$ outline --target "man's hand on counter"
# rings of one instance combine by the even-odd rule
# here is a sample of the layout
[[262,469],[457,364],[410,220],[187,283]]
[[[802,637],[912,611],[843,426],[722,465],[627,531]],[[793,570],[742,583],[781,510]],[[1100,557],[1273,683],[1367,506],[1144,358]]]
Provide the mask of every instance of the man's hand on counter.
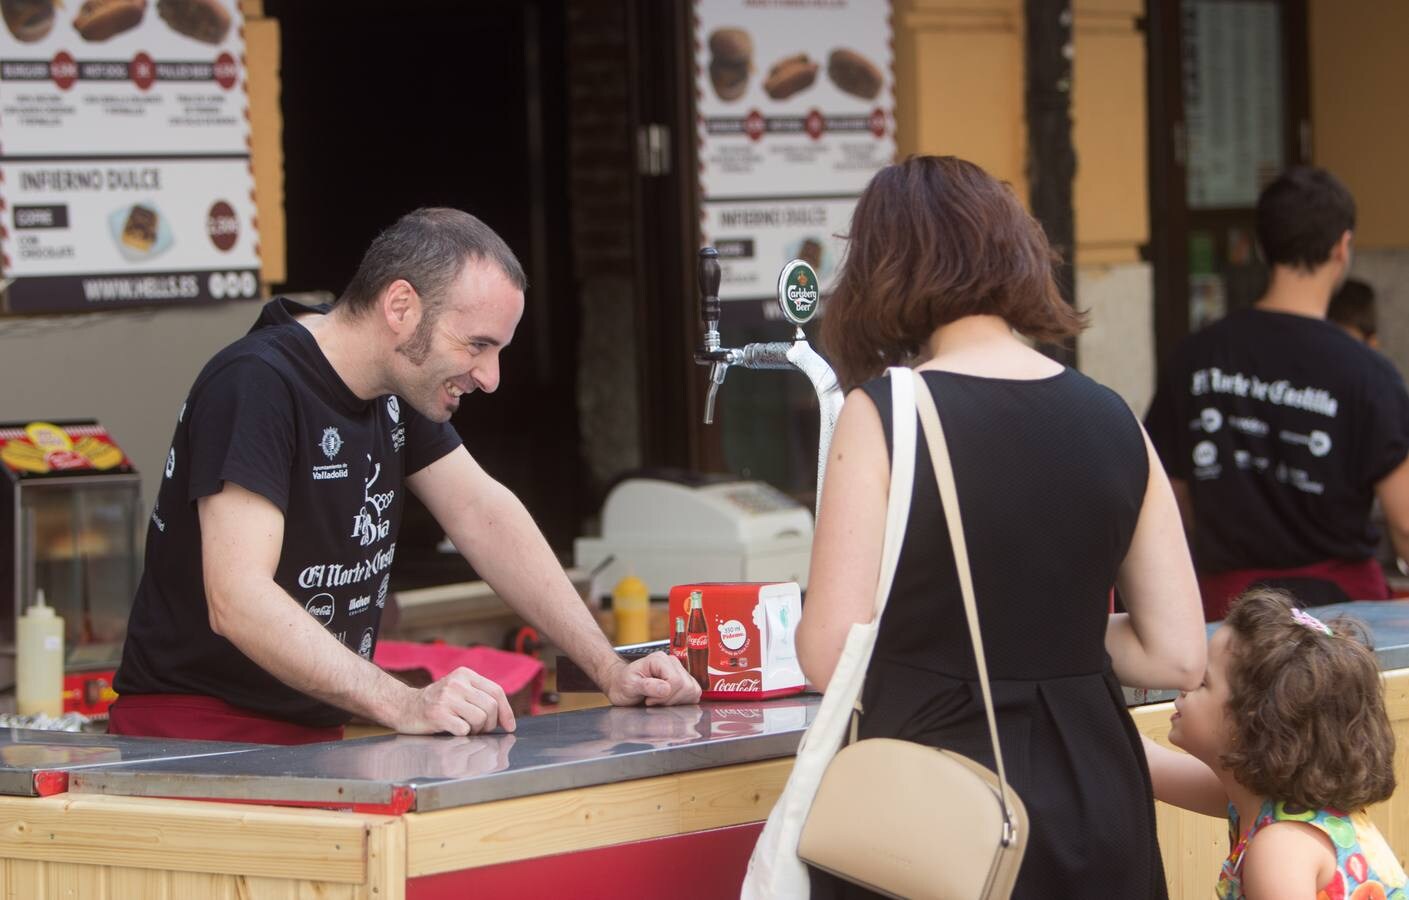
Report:
[[400,733],[413,734],[448,733],[459,736],[482,733],[499,726],[508,732],[515,731],[515,717],[505,693],[499,684],[465,667],[459,667],[434,683],[419,689],[410,689],[411,700],[400,705],[392,721],[385,723]]
[[618,659],[598,679],[599,686],[614,706],[636,705],[644,701],[647,706],[689,704],[697,702],[700,697],[700,688],[694,679],[674,657],[662,652],[656,652],[629,663]]

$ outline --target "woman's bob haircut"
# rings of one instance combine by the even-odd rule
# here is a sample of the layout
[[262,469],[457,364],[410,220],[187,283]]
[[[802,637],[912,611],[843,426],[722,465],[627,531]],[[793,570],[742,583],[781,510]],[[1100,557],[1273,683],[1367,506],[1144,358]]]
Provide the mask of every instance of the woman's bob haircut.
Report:
[[913,361],[937,328],[969,315],[994,315],[1003,318],[1013,330],[1036,340],[1061,341],[1081,332],[1086,318],[1062,299],[1053,274],[1059,262],[1038,223],[1028,214],[1010,188],[970,162],[953,157],[916,156],[877,172],[861,196],[854,212],[841,272],[825,307],[821,337],[844,388],[849,389],[879,375],[885,367]]

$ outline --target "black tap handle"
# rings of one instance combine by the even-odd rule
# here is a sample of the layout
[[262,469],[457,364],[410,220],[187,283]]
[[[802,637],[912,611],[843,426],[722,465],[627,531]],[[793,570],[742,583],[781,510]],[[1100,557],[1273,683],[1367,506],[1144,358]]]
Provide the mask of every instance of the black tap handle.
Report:
[[707,328],[718,323],[721,309],[718,295],[721,278],[721,273],[717,250],[712,247],[704,247],[699,252],[698,277],[702,300],[701,309],[701,318]]

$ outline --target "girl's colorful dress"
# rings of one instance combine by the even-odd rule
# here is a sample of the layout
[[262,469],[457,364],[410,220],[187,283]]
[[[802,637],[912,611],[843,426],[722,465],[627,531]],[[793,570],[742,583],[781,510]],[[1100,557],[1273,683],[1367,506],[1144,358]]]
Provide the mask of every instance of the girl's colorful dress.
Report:
[[1243,900],[1241,873],[1243,857],[1249,842],[1261,827],[1276,821],[1304,822],[1324,832],[1331,841],[1337,855],[1335,876],[1317,895],[1317,900],[1408,900],[1405,871],[1377,828],[1363,810],[1348,814],[1329,808],[1312,810],[1290,803],[1267,800],[1246,835],[1241,837],[1237,809],[1230,803],[1228,812],[1231,851],[1224,863],[1216,891],[1217,900]]

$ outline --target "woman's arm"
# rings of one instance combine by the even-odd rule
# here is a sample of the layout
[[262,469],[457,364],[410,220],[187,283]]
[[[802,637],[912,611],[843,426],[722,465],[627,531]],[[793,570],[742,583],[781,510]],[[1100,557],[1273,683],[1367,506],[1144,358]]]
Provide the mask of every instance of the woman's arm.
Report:
[[1201,761],[1188,754],[1165,747],[1142,734],[1141,738],[1152,780],[1154,796],[1157,800],[1195,812],[1218,818],[1226,817],[1229,799],[1215,772]]
[[838,661],[851,625],[872,620],[884,535],[890,473],[884,430],[877,408],[862,390],[851,391],[843,407],[831,443],[813,542],[807,595],[796,638],[799,661],[808,680],[818,689],[824,691]]
[[1161,462],[1146,435],[1149,476],[1143,504],[1129,550],[1119,570],[1117,585],[1129,613],[1111,615],[1105,641],[1116,675],[1122,684],[1130,687],[1195,689],[1201,681],[1206,662],[1206,637],[1199,592],[1177,504]]

